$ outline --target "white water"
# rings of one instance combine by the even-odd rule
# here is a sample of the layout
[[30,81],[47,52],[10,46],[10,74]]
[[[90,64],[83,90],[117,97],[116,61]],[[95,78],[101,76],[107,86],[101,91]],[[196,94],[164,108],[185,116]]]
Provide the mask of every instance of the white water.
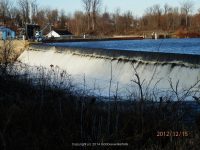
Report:
[[[143,87],[146,92],[153,89],[154,91],[158,92],[172,90],[170,86],[170,80],[172,81],[174,89],[178,82],[178,86],[177,88],[180,92],[190,88],[193,85],[200,79],[200,67],[197,65],[196,67],[182,66],[177,63],[173,68],[169,62],[162,65],[161,63],[156,65],[155,62],[142,63],[138,61],[134,63],[115,60],[102,58],[97,58],[93,56],[95,55],[87,56],[73,53],[72,50],[67,50],[60,52],[57,51],[53,48],[49,48],[49,50],[35,50],[31,49],[24,51],[18,59],[22,63],[26,64],[30,66],[40,66],[51,69],[54,68],[59,68],[67,71],[67,73],[71,74],[73,78],[74,84],[81,87],[86,86],[87,90],[93,94],[96,94],[104,96],[108,96],[109,94],[110,80],[111,82],[111,96],[115,95],[117,90],[118,95],[125,96],[132,94],[133,91],[138,91],[137,85],[132,81],[136,79],[135,73],[137,72],[140,78]],[[194,89],[199,89],[199,85],[195,85]],[[112,73],[112,79],[110,78]],[[118,84],[118,90],[116,89]]]

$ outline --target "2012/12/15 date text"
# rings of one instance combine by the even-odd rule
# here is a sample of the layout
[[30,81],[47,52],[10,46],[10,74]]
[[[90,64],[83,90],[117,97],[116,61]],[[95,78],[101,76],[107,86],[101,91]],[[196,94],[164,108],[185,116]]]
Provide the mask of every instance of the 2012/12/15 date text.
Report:
[[188,137],[189,135],[189,131],[157,131],[157,135],[155,136],[160,137]]

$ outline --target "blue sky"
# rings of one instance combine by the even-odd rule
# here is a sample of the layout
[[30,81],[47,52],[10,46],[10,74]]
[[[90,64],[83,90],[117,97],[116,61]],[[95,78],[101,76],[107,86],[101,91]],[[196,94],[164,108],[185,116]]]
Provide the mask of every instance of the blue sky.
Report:
[[[129,10],[131,10],[132,11],[134,15],[138,16],[142,16],[142,15],[147,7],[149,7],[155,4],[159,4],[162,6],[166,3],[167,3],[172,6],[180,6],[180,3],[186,0],[102,0],[102,9],[100,10],[104,11],[105,7],[106,7],[109,12],[115,12],[113,11],[117,8],[120,8],[122,13],[123,12]],[[64,9],[68,15],[69,12],[70,13],[72,13],[77,10],[83,10],[82,0],[38,0],[39,6],[42,7],[48,7],[53,8]],[[194,3],[194,13],[199,7],[200,9],[200,1],[198,0],[192,0]]]

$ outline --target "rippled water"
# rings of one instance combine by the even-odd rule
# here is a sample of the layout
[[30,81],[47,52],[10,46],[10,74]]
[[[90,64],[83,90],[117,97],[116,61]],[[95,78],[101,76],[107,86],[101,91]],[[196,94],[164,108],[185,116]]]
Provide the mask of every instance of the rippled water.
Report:
[[154,40],[150,39],[140,40],[131,40],[111,41],[101,41],[81,42],[75,42],[55,43],[49,43],[48,45],[72,47],[83,48],[94,48],[113,49],[127,50],[140,51],[160,52],[169,53],[174,53],[187,54],[191,54],[200,55],[200,38],[196,38],[192,39],[164,39]]

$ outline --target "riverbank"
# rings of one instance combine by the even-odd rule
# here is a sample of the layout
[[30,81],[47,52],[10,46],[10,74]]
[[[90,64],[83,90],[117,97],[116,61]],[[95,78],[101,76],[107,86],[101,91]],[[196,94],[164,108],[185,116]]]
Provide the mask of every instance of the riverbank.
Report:
[[55,38],[51,39],[47,39],[42,42],[47,43],[62,42],[83,42],[98,41],[105,41],[120,40],[140,40],[145,39],[141,36],[120,36],[118,37],[106,37],[100,38],[102,37],[85,38],[76,38],[74,37],[66,39],[57,39]]
[[196,114],[195,120],[187,122],[186,117],[195,114],[189,107],[184,107],[183,102],[173,102],[169,99],[164,99],[159,102],[155,103],[147,99],[143,102],[138,99],[134,99],[124,102],[117,98],[114,102],[109,102],[102,101],[97,97],[91,97],[86,95],[87,92],[73,91],[73,86],[64,91],[58,88],[48,86],[46,78],[40,78],[36,84],[36,80],[32,79],[27,76],[22,77],[18,76],[4,75],[0,75],[0,132],[0,148],[9,150],[16,149],[34,149],[34,147],[45,150],[50,149],[56,149],[63,150],[80,148],[80,143],[86,143],[85,148],[91,148],[92,143],[100,143],[100,145],[93,145],[92,147],[96,149],[105,149],[112,148],[110,145],[105,146],[105,143],[120,143],[125,146],[114,147],[116,148],[131,149],[161,149],[166,150],[175,149],[190,150],[198,149],[199,141],[199,116]]

